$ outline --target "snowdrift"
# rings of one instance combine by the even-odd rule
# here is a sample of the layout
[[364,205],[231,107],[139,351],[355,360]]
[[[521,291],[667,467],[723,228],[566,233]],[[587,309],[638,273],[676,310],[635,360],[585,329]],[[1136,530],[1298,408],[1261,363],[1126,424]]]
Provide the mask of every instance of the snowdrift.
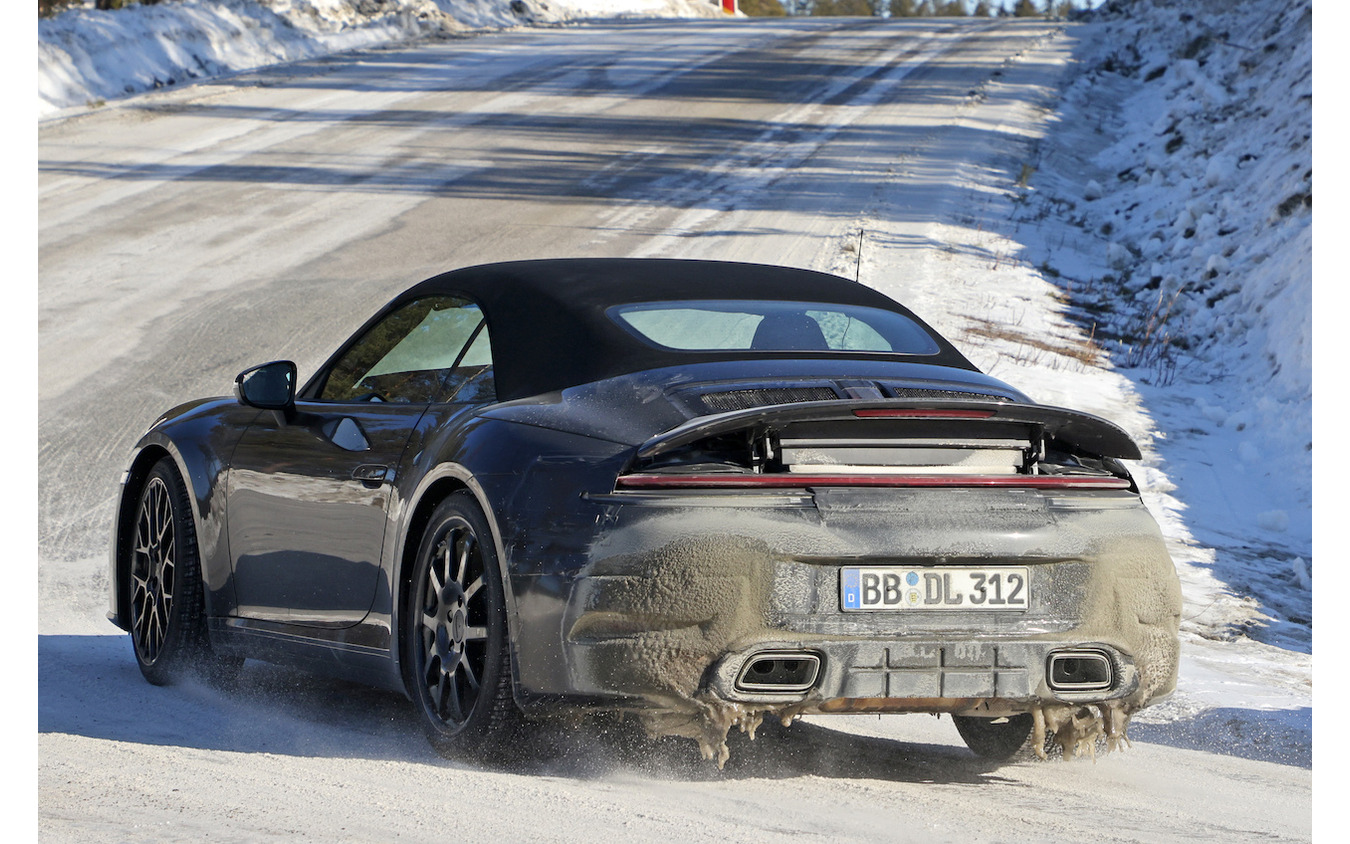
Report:
[[38,116],[42,117],[65,108],[98,104],[113,98],[273,64],[303,60],[327,54],[422,37],[448,37],[471,32],[600,17],[645,16],[689,17],[721,15],[720,9],[709,0],[184,0],[147,6],[135,5],[111,12],[76,8],[52,18],[39,20]]

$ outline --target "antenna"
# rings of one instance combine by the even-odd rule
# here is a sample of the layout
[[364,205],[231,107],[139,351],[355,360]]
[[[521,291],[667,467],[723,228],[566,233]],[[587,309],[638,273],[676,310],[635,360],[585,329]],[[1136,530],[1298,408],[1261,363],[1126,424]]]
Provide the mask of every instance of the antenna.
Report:
[[865,228],[860,228],[859,232],[857,252],[857,259],[855,271],[855,283],[860,283],[860,278],[862,254],[863,242],[865,232]]

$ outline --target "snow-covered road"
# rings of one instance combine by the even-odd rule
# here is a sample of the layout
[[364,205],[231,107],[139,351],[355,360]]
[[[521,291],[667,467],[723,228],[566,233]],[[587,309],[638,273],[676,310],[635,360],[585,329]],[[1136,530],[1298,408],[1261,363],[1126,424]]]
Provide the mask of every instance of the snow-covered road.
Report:
[[[986,369],[1045,401],[1106,414],[1142,436],[1154,425],[1125,378],[1093,364],[1092,346],[1055,304],[1057,291],[1016,257],[1006,191],[1041,133],[1074,37],[1061,23],[819,20],[627,23],[497,35],[323,59],[123,101],[41,127],[39,188],[40,821],[45,840],[424,840],[433,834],[535,841],[664,840],[1306,840],[1310,835],[1308,747],[1207,747],[1203,734],[1168,722],[1136,723],[1134,747],[1098,760],[991,768],[965,751],[949,721],[920,717],[814,719],[754,746],[740,741],[723,776],[701,767],[683,745],[635,754],[619,739],[596,740],[538,768],[485,772],[433,757],[401,698],[250,662],[240,692],[224,697],[198,687],[151,688],[140,680],[126,642],[106,623],[104,557],[114,486],[131,443],[157,413],[184,399],[227,392],[236,372],[255,362],[290,357],[307,374],[374,309],[407,285],[447,268],[514,258],[585,255],[714,257],[820,268],[858,277],[916,309]],[[1224,676],[1222,662],[1196,644],[1185,657],[1207,690],[1230,687],[1246,700],[1272,687],[1277,707],[1302,705],[1303,655],[1255,654],[1262,678]]]

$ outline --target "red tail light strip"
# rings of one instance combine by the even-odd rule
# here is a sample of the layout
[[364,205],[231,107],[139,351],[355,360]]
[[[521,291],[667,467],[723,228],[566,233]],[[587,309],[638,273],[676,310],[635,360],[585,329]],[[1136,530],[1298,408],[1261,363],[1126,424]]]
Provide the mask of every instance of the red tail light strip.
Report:
[[616,486],[621,489],[700,489],[843,487],[887,487],[900,488],[929,487],[999,487],[1053,489],[1129,489],[1130,482],[1122,478],[1061,475],[871,475],[815,475],[793,474],[749,475],[705,475],[636,474],[618,477]]

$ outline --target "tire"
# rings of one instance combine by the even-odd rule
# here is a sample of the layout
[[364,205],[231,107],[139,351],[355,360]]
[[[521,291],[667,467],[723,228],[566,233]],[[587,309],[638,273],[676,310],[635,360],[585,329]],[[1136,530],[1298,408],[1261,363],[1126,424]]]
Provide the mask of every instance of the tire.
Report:
[[503,585],[493,539],[484,514],[466,491],[448,496],[433,512],[419,545],[404,626],[404,639],[409,690],[434,748],[445,756],[489,757],[511,744],[522,718],[514,702]]
[[195,532],[187,491],[171,459],[166,457],[154,465],[145,480],[138,499],[129,558],[126,592],[130,618],[130,634],[137,663],[145,679],[154,685],[169,685],[193,673],[209,680],[228,681],[238,670],[242,659],[221,659],[212,653],[206,632],[203,588]]
[[[1034,722],[1031,713],[1023,713],[1005,718],[995,719],[954,715],[953,720],[960,735],[970,750],[980,757],[994,761],[1027,761],[1036,758],[1033,743]],[[1051,743],[1047,738],[1047,746]]]

